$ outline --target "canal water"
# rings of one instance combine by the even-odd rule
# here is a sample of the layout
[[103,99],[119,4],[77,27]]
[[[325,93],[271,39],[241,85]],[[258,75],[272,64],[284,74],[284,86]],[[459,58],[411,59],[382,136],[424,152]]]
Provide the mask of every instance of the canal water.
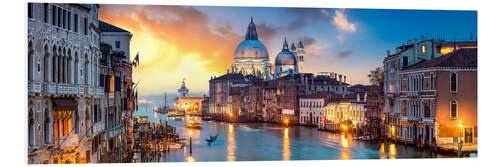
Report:
[[[449,155],[433,155],[428,151],[417,151],[414,147],[397,144],[389,144],[386,146],[382,143],[376,142],[353,140],[350,135],[336,134],[329,132],[319,131],[314,128],[295,126],[286,127],[279,125],[263,123],[228,123],[212,121],[203,121],[201,129],[186,128],[185,123],[185,118],[176,119],[166,117],[162,114],[146,113],[139,113],[135,115],[148,115],[151,121],[158,120],[164,121],[167,120],[169,125],[173,125],[177,127],[177,132],[181,138],[186,138],[186,141],[189,145],[189,131],[192,131],[192,154],[190,154],[188,145],[182,149],[178,150],[171,150],[161,156],[161,162],[181,162],[204,161],[258,161],[281,160],[328,160],[351,159],[384,159],[417,158],[445,158]],[[218,135],[217,140],[209,145],[205,140],[211,135]]]

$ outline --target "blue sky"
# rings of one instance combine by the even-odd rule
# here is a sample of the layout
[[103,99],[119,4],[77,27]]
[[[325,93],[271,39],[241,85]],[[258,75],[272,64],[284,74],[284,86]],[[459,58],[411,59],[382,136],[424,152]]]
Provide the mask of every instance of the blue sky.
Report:
[[208,81],[210,77],[222,75],[230,68],[234,52],[238,44],[243,40],[250,18],[254,18],[260,40],[266,45],[272,62],[282,47],[284,37],[288,38],[288,43],[303,41],[306,50],[305,65],[305,72],[335,72],[346,75],[349,84],[368,84],[367,74],[372,70],[381,65],[387,49],[394,53],[396,47],[410,39],[420,39],[423,34],[427,39],[438,35],[448,40],[469,40],[472,32],[474,40],[477,35],[477,11],[419,10],[357,9],[249,7],[172,6],[158,5],[101,5],[100,12],[100,19],[130,31],[134,35],[131,40],[131,54],[141,52],[141,65],[134,72],[134,80],[141,80],[140,92],[144,95],[150,95],[166,92],[174,95],[183,78],[187,80],[187,85],[191,92],[200,94],[208,92]]

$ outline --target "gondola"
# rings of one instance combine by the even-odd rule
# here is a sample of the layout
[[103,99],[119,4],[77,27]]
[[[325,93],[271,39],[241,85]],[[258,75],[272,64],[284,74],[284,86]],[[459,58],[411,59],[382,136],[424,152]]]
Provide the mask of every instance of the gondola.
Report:
[[211,136],[209,137],[211,138],[207,139],[206,140],[209,144],[213,142],[217,139],[218,135],[214,135],[216,136]]

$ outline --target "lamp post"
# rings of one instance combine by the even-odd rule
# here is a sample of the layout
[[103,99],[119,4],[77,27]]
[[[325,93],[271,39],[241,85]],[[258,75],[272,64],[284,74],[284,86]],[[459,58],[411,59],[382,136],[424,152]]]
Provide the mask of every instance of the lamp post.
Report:
[[284,119],[286,120],[284,121],[287,128],[288,126],[288,119]]
[[462,144],[462,140],[461,137],[463,125],[462,120],[459,120],[458,126],[459,128],[459,134],[458,149],[458,157],[461,157]]
[[191,155],[192,153],[192,135],[193,133],[191,129],[189,132],[189,142],[190,148],[189,146],[190,152]]
[[461,137],[463,125],[462,119],[461,121],[460,119],[458,124],[459,130],[459,143],[461,143]]

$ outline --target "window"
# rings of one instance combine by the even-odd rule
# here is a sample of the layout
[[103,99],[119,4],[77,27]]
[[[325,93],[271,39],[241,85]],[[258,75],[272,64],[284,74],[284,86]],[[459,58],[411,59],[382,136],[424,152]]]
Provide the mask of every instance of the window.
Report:
[[457,104],[455,100],[451,101],[450,115],[450,119],[456,119],[457,117]]
[[84,34],[87,35],[88,35],[88,19],[86,18],[84,18]]
[[429,100],[425,100],[424,103],[424,117],[430,117],[430,111],[431,113],[430,108],[430,102]]
[[455,73],[451,73],[450,76],[450,88],[451,92],[456,92],[457,90],[457,74]]
[[55,26],[56,26],[56,21],[57,19],[56,20],[57,16],[56,18],[57,14],[57,10],[55,6],[52,6],[52,25]]
[[48,23],[49,22],[48,18],[49,19],[48,15],[49,15],[48,11],[49,13],[49,8],[48,3],[44,3],[44,23]]
[[402,101],[403,105],[402,109],[403,111],[402,110],[403,116],[407,116],[407,101],[402,100],[404,101]]
[[62,20],[62,25],[63,29],[66,29],[67,28],[67,24],[66,19],[67,21],[67,15],[66,10],[62,10],[64,11],[61,13],[63,13]]
[[28,3],[28,18],[29,18],[33,19],[34,17],[33,12],[34,14],[34,10],[33,3]]
[[62,9],[61,8],[57,8],[58,12],[58,27],[61,27],[62,25]]
[[74,14],[74,31],[77,32],[78,32],[79,28],[78,26],[79,20],[79,18],[77,14]]
[[426,46],[427,45],[422,45],[421,47],[421,51],[424,55],[425,54],[427,49]]
[[35,128],[33,115],[33,111],[30,109],[28,117],[29,117],[28,120],[28,127],[29,146],[34,146],[35,143],[34,142]]
[[71,13],[72,12],[68,11],[67,18],[67,29],[70,30],[71,30]]
[[403,57],[403,67],[407,67],[408,65],[408,57],[404,56],[406,57]]
[[[78,112],[73,112],[75,118],[74,123],[74,132],[75,134],[79,134],[80,129],[79,126],[80,123],[79,116]],[[71,129],[68,130],[71,132]]]
[[115,41],[115,49],[119,49],[120,47],[120,41]]
[[51,127],[50,122],[51,122],[50,120],[49,113],[47,109],[45,109],[44,117],[45,115],[44,124],[44,139],[46,144],[50,144],[50,125]]

